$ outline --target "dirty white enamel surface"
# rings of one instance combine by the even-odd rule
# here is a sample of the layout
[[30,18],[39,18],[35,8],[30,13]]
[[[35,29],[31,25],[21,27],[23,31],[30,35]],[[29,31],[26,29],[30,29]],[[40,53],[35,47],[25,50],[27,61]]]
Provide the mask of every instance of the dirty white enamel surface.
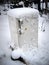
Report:
[[14,47],[14,48],[19,46],[18,41],[18,30],[17,32],[18,28],[18,23],[16,19],[16,18],[8,16],[9,22],[10,32],[11,38],[11,42],[10,42],[12,46],[12,42]]
[[19,41],[19,46],[25,51],[27,51],[33,49],[33,48],[38,46],[38,19],[34,19],[26,18],[27,19],[23,19],[23,24],[20,26],[23,28],[20,28],[24,31],[23,32],[20,36],[19,34],[19,39],[18,37]]
[[[36,9],[28,8],[17,8],[19,9],[15,9],[8,11],[9,22],[11,35],[11,41],[14,42],[15,48],[19,47],[23,49],[25,51],[33,49],[33,48],[38,46],[38,19],[39,13]],[[22,19],[23,23],[22,25],[21,23],[21,28],[22,34],[19,34],[18,29],[19,31],[19,28],[18,19]],[[25,10],[26,10],[26,11],[25,12]],[[14,12],[13,13],[13,11],[14,11]]]

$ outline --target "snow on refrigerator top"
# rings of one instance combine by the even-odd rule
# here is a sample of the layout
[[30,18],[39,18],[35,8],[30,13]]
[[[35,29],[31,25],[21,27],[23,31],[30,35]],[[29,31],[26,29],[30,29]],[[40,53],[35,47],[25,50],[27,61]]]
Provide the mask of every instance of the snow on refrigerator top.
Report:
[[31,17],[32,15],[32,18],[38,18],[39,14],[38,10],[31,8],[27,8],[23,7],[25,8],[18,8],[12,9],[7,12],[8,15],[14,17],[18,18],[25,17]]

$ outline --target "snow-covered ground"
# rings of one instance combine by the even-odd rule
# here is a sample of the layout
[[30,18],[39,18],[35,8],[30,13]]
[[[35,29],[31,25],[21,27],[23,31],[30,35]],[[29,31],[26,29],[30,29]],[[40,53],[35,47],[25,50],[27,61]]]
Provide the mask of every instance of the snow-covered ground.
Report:
[[9,45],[10,39],[10,35],[9,24],[7,15],[1,15],[0,18],[0,65],[22,65],[24,64],[18,61],[15,61],[15,62],[11,60],[11,56],[10,53],[11,55],[11,50]]
[[[38,33],[38,48],[35,48],[30,52],[23,53],[25,54],[21,56],[25,59],[27,60],[25,61],[29,64],[27,65],[49,65],[49,21],[48,17],[49,19],[49,15],[47,16],[43,15],[43,17],[39,17],[39,26],[38,30],[39,28]],[[9,46],[10,38],[11,40],[10,35],[9,25],[8,16],[3,14],[1,15],[0,16],[0,65],[25,65],[19,61],[12,61],[10,55],[11,57],[11,52],[12,52]],[[4,12],[3,11],[3,13],[4,13]],[[44,31],[43,32],[43,30],[44,30]]]

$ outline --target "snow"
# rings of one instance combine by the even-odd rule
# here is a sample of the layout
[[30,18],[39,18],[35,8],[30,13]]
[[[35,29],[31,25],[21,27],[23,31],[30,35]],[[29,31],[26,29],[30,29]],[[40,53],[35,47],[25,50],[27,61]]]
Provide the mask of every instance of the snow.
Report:
[[38,9],[38,5],[33,3],[31,7],[35,9]]
[[23,5],[24,8],[24,3],[25,2],[21,1],[20,0],[19,5]]
[[[33,50],[29,52],[28,50],[26,53],[22,52],[23,53],[25,53],[21,55],[26,61],[28,65],[49,65],[49,19],[47,18],[49,18],[46,14],[46,16],[44,15],[43,17],[39,17],[39,25],[38,38],[38,48],[31,49]],[[10,40],[10,36],[9,23],[7,15],[0,15],[0,65],[25,65],[19,61],[12,61],[10,57],[11,55],[11,49],[9,48],[9,44],[8,44]],[[43,23],[45,28],[43,29],[45,29],[44,33],[41,29],[42,23],[45,19],[45,22]],[[6,56],[4,56],[5,53]],[[44,20],[43,21],[43,19],[44,19]]]
[[12,55],[11,55],[13,59],[17,59],[22,56],[23,52],[21,48],[19,48],[15,49],[12,53]]
[[[32,13],[33,16],[31,17],[35,18],[33,17],[37,18],[39,14],[38,10],[27,7],[29,8],[27,8],[23,7],[25,8],[21,8],[10,10],[7,12],[9,16],[12,16],[18,18],[26,16],[27,18],[27,16],[30,17]],[[14,11],[15,11],[15,12],[14,13]]]

